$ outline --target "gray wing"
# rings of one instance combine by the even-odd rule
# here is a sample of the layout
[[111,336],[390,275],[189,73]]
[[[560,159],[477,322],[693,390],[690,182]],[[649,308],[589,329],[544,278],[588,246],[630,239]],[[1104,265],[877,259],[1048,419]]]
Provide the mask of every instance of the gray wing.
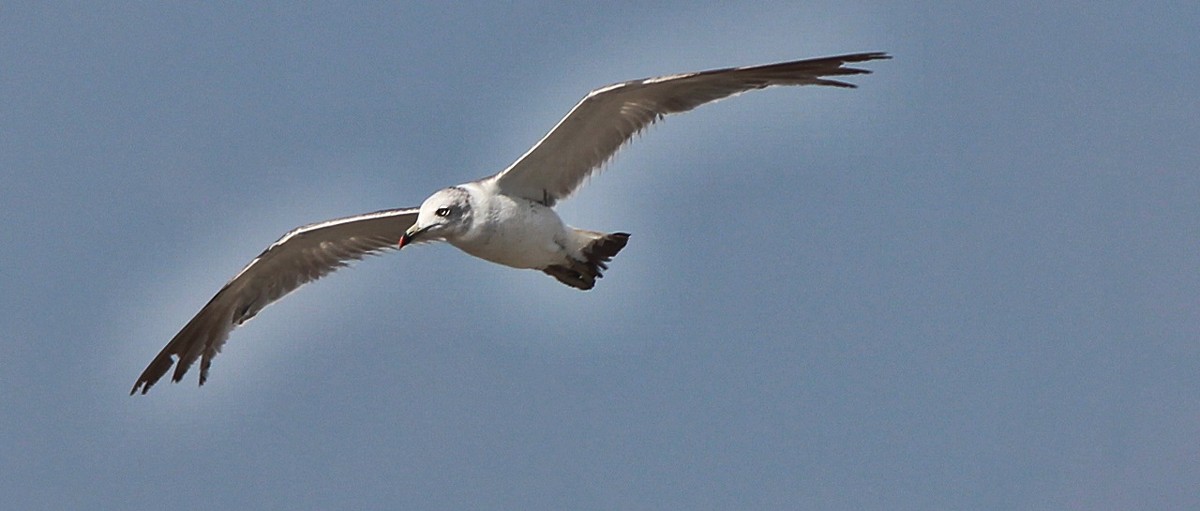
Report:
[[637,133],[669,114],[685,112],[704,104],[747,91],[780,85],[824,85],[853,88],[855,85],[823,77],[867,74],[867,70],[842,67],[846,64],[891,58],[884,53],[874,52],[836,56],[749,67],[721,69],[623,82],[594,90],[585,97],[540,141],[507,169],[492,178],[503,192],[552,205],[555,201],[566,198],[593,172],[609,159]]
[[144,395],[178,361],[171,381],[178,383],[197,359],[201,359],[199,382],[204,385],[213,356],[219,352],[232,330],[253,317],[265,307],[303,285],[320,278],[355,260],[395,247],[401,236],[416,220],[418,209],[397,209],[381,211],[302,226],[289,232],[267,248],[236,275],[184,326],[143,371],[131,391],[131,395],[140,391]]

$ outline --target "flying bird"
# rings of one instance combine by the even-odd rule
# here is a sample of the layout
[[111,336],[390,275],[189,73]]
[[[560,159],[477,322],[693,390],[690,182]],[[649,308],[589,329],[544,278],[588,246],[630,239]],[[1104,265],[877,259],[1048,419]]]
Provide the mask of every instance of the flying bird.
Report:
[[167,344],[140,375],[130,393],[145,393],[175,365],[172,381],[179,382],[195,362],[200,359],[199,385],[205,384],[213,357],[221,350],[231,331],[292,291],[364,257],[422,242],[445,241],[473,256],[510,267],[542,271],[566,285],[582,290],[591,289],[611,260],[626,246],[630,234],[597,232],[570,227],[552,210],[557,202],[568,197],[637,133],[670,114],[679,113],[743,92],[775,86],[820,85],[851,88],[855,85],[830,78],[871,72],[845,65],[890,58],[885,52],[868,52],[747,67],[721,69],[620,82],[591,91],[542,139],[506,169],[493,176],[438,190],[416,208],[390,209],[306,225],[287,232],[235,275]]

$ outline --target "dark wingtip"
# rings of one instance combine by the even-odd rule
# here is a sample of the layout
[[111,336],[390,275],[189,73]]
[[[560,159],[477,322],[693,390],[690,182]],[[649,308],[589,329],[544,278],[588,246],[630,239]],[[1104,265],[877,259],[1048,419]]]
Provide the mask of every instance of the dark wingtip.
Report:
[[[818,79],[814,81],[816,85],[832,86],[837,87],[854,89],[859,87],[855,84],[834,80],[822,79]],[[856,70],[862,72],[856,74],[869,74],[871,71],[861,70]]]
[[144,396],[150,389],[154,385],[154,381],[149,381],[144,378],[137,381],[131,390],[129,395],[132,396],[139,393]]
[[[844,55],[830,58],[840,61],[840,65],[878,60],[889,60],[893,57],[885,52],[867,52],[864,53]],[[827,73],[827,75],[836,76],[857,75],[873,74],[872,70],[848,67],[839,67],[835,72]],[[859,87],[854,84],[837,80],[825,79],[817,79],[817,85],[822,85],[853,89]]]
[[849,54],[833,58],[838,58],[846,62],[862,62],[874,60],[886,60],[894,58],[886,52],[866,52],[854,54]]
[[162,378],[175,362],[170,355],[162,352],[150,363],[139,377],[132,389],[129,395],[133,395],[139,392],[144,395],[148,392],[150,388]]

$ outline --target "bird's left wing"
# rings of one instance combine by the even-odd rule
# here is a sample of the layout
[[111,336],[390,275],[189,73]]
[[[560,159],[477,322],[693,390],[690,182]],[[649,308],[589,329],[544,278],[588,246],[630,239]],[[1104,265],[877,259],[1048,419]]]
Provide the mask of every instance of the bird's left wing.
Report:
[[637,133],[669,114],[685,112],[704,104],[754,89],[790,85],[820,85],[850,87],[855,85],[825,77],[865,74],[870,71],[844,66],[848,64],[891,58],[884,53],[872,52],[811,59],[750,67],[721,69],[623,82],[594,90],[582,100],[540,141],[507,169],[491,178],[504,193],[542,202],[549,205],[570,195],[586,178],[612,156]]
[[401,236],[416,220],[418,209],[396,209],[381,211],[302,226],[287,233],[261,253],[236,275],[184,326],[143,371],[131,391],[131,395],[140,391],[144,394],[177,362],[172,381],[179,382],[197,358],[201,360],[199,383],[205,383],[212,359],[221,349],[231,331],[254,316],[265,307],[308,282],[318,279],[355,260],[395,247]]

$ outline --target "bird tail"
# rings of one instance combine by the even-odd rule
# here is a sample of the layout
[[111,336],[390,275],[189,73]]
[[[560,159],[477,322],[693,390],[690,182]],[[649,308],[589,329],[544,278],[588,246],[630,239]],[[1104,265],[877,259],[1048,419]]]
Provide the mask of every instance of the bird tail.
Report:
[[543,272],[555,278],[564,284],[582,290],[588,290],[594,287],[596,279],[602,278],[602,271],[608,268],[607,263],[621,251],[626,245],[630,235],[626,233],[617,233],[607,234],[596,232],[576,229],[575,233],[585,241],[578,253],[582,259],[569,258],[567,264],[559,265],[553,265],[543,269]]

